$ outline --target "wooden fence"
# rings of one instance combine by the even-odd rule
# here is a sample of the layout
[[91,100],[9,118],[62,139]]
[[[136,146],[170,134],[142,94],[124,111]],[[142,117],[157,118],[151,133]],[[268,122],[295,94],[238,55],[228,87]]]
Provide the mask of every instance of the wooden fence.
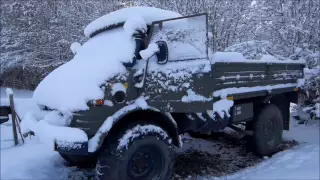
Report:
[[7,94],[9,99],[9,107],[8,105],[0,106],[0,124],[4,123],[10,120],[11,118],[12,122],[12,128],[13,132],[14,142],[15,145],[19,144],[18,138],[18,134],[19,132],[22,143],[24,143],[24,139],[21,132],[20,125],[21,120],[18,114],[16,113],[15,108],[13,95],[12,90],[8,88],[7,90]]

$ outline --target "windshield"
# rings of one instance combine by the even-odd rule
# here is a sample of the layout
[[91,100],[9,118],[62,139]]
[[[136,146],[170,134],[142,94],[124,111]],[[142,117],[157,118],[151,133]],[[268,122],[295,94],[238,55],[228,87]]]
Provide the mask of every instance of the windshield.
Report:
[[33,97],[38,104],[46,105],[52,109],[56,109],[63,112],[82,110],[88,109],[87,101],[96,99],[100,99],[104,97],[104,92],[101,90],[100,85],[105,83],[108,79],[113,77],[118,74],[125,73],[126,70],[122,63],[132,61],[135,48],[135,43],[132,37],[127,35],[122,28],[117,28],[99,34],[89,40],[81,46],[72,60],[57,68],[41,81],[34,93]]

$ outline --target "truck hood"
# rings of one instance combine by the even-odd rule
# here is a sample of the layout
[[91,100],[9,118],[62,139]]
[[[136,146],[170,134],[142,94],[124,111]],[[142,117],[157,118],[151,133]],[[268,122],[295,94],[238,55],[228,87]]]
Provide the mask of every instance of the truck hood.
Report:
[[100,34],[88,40],[78,51],[73,59],[56,69],[43,79],[34,91],[33,99],[39,104],[47,106],[51,109],[56,109],[63,113],[88,109],[87,102],[90,100],[100,99],[104,97],[104,91],[99,87],[109,79],[119,74],[125,73],[126,70],[122,63],[132,59],[134,52],[134,40],[125,34],[122,28],[118,28]]

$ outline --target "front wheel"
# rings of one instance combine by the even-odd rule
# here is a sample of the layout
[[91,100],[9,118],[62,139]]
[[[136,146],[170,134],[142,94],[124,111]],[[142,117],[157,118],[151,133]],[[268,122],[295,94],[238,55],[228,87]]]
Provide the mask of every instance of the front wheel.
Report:
[[171,178],[175,157],[175,149],[173,144],[172,146],[172,140],[164,130],[155,125],[150,124],[148,125],[136,125],[113,137],[111,136],[107,138],[112,138],[100,153],[96,167],[96,171],[97,179],[102,180],[125,180],[134,179],[132,180],[149,179],[165,180]]
[[261,156],[270,156],[277,152],[278,147],[280,144],[282,140],[283,128],[283,121],[282,114],[278,107],[272,104],[267,104],[262,110],[254,119],[252,123],[249,125],[251,125],[250,130],[251,128],[253,132],[253,136],[250,139],[250,143],[252,148],[255,153]]

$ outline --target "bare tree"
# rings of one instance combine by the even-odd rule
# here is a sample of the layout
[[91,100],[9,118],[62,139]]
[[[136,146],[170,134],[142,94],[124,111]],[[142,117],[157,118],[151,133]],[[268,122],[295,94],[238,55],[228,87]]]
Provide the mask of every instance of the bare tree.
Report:
[[303,49],[307,52],[314,53],[320,50],[320,0],[314,0],[160,0],[97,0],[93,1],[81,0],[26,0],[22,1],[16,0],[0,1],[1,12],[0,63],[1,67],[0,76],[0,86],[6,86],[33,89],[43,77],[53,69],[71,59],[72,55],[69,48],[70,44],[75,41],[83,42],[87,40],[83,34],[84,27],[91,21],[110,12],[124,7],[137,6],[152,6],[175,11],[185,15],[207,12],[209,19],[209,31],[213,34],[210,44],[213,51],[222,51],[232,45],[245,42],[250,40],[269,41],[273,45],[274,53],[287,57],[300,57],[299,48]]

